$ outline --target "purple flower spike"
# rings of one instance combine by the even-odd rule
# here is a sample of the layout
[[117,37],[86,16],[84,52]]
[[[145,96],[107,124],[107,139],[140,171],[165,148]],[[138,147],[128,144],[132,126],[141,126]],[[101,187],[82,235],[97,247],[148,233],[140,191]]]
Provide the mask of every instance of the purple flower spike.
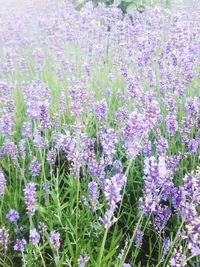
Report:
[[7,250],[8,246],[9,239],[9,235],[8,232],[4,227],[0,229],[0,247],[3,247],[4,250]]
[[53,249],[56,249],[54,250],[58,251],[60,247],[60,234],[57,232],[53,230],[53,231],[50,232],[50,237],[49,237],[51,245],[52,245]]
[[12,223],[16,223],[19,219],[19,214],[16,210],[12,209],[9,209],[11,210],[7,213],[6,218]]
[[84,256],[80,255],[78,261],[78,267],[84,267],[85,265],[89,260],[90,259],[89,256]]
[[26,240],[24,239],[17,239],[15,244],[13,248],[14,248],[14,251],[17,251],[24,252],[26,243]]
[[37,232],[35,228],[30,230],[29,239],[30,244],[35,245],[37,245],[38,244],[40,240],[40,236],[38,232]]
[[0,167],[0,198],[4,195],[6,187],[7,182],[6,181],[5,177],[2,170],[1,169]]
[[28,216],[34,216],[36,207],[37,199],[36,189],[36,185],[33,183],[31,182],[27,184],[24,190],[25,198],[26,208],[26,212]]

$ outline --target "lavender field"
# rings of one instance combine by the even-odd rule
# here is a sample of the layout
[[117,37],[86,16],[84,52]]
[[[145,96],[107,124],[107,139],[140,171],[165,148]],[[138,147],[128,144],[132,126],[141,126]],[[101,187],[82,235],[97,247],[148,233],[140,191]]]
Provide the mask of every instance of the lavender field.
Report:
[[146,5],[144,10],[132,9],[129,14],[123,13],[118,6],[121,1],[115,1],[113,5],[100,4],[94,7],[92,2],[76,4],[68,0],[1,1],[0,14],[0,267],[172,267],[200,267],[200,81],[200,2],[196,0],[186,1],[176,0],[168,8],[163,4]]

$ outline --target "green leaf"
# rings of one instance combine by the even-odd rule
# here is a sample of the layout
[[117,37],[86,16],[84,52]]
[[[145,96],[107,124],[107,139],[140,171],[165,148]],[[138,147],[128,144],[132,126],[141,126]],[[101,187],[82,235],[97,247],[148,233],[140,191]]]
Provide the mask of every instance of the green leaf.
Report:
[[127,7],[126,12],[127,10],[127,14],[132,15],[133,12],[136,8],[135,4],[129,4]]
[[145,6],[143,5],[139,5],[137,8],[137,10],[141,13],[143,13],[145,10]]
[[123,0],[114,0],[114,2],[115,6],[119,6]]
[[133,0],[123,0],[120,2],[132,3],[136,1]]

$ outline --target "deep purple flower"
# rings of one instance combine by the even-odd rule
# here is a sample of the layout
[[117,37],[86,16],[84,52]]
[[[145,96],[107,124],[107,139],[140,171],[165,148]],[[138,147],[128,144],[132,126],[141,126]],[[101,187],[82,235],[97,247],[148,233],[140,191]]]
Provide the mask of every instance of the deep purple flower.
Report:
[[11,223],[15,223],[19,220],[20,216],[19,218],[19,214],[16,210],[12,209],[9,209],[11,210],[7,213],[6,217]]

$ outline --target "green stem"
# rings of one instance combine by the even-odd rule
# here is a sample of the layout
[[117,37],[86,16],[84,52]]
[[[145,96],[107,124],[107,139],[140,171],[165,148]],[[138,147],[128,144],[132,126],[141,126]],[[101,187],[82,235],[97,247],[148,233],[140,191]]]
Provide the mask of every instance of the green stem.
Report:
[[78,227],[79,211],[79,199],[80,183],[79,176],[78,174],[77,181],[77,188],[76,203],[76,256],[78,259]]
[[103,238],[102,243],[100,250],[99,257],[97,265],[97,267],[101,267],[101,264],[104,250],[105,246],[106,238],[107,240],[108,230],[110,228],[106,228],[106,230],[105,230]]
[[[171,253],[175,245],[175,241],[176,242],[180,232],[182,228],[185,221],[183,219],[180,225],[174,240],[167,255],[166,259],[163,265],[163,267],[166,267]],[[159,265],[160,264],[156,265],[159,266]]]

